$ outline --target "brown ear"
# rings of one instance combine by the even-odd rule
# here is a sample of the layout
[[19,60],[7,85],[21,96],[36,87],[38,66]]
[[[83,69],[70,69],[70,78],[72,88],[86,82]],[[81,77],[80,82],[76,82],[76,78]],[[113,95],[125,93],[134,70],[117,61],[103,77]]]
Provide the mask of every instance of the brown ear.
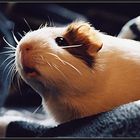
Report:
[[90,24],[82,21],[78,21],[80,22],[74,22],[68,26],[68,27],[65,34],[64,35],[64,39],[65,37],[67,41],[68,41],[70,45],[82,44],[82,45],[86,51],[90,56],[94,57],[97,52],[102,48],[102,44],[103,44],[99,36],[99,32],[92,27],[91,26]]

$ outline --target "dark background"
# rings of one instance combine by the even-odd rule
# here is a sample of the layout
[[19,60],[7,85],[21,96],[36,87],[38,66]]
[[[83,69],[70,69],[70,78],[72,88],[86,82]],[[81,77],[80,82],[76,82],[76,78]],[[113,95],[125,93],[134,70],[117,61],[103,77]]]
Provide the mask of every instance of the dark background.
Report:
[[[105,32],[110,35],[117,36],[121,29],[124,24],[131,19],[136,17],[140,15],[140,3],[84,3],[47,3],[42,3],[32,3],[0,3],[0,12],[6,19],[4,20],[0,17],[0,45],[2,50],[5,45],[1,37],[5,35],[8,41],[9,39],[11,44],[15,45],[15,43],[12,39],[11,33],[12,29],[19,40],[20,36],[16,33],[19,32],[23,35],[23,31],[29,32],[29,28],[24,21],[24,17],[26,19],[30,26],[33,31],[38,28],[40,24],[48,22],[50,26],[61,26],[66,25],[73,21],[77,19],[88,21],[93,24],[94,27],[102,32]],[[3,105],[7,107],[11,107],[15,106],[20,107],[32,106],[36,106],[40,105],[41,101],[40,96],[36,93],[28,86],[24,82],[20,87],[20,91],[17,84],[15,84],[15,89],[12,85],[9,91],[2,88],[8,89],[8,83],[4,83],[0,78],[0,92],[2,96],[4,101],[5,101]],[[3,27],[8,31],[4,33]],[[12,83],[17,83],[15,79]],[[0,56],[1,58],[4,56]],[[21,89],[21,94],[20,92]]]

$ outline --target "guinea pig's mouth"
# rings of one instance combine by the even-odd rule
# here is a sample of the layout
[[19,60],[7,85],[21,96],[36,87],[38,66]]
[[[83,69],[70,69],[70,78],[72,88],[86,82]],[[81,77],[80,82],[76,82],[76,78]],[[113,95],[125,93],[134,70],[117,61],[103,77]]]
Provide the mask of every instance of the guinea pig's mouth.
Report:
[[34,77],[38,75],[40,75],[40,73],[34,68],[29,67],[25,66],[23,68],[24,73],[28,76],[33,77]]

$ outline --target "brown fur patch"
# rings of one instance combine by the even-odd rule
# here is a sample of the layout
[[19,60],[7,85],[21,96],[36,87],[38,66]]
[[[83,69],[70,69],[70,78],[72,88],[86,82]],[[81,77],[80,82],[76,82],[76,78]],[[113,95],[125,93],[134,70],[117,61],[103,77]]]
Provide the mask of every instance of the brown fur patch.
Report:
[[67,48],[66,50],[70,52],[72,54],[79,58],[80,58],[86,62],[88,66],[92,67],[94,63],[94,60],[95,56],[99,50],[100,50],[102,46],[102,42],[98,36],[98,32],[92,27],[91,27],[89,23],[87,23],[79,21],[80,22],[75,22],[69,25],[65,33],[64,34],[64,38],[68,41],[69,45],[79,45],[81,44],[82,46],[75,48]]

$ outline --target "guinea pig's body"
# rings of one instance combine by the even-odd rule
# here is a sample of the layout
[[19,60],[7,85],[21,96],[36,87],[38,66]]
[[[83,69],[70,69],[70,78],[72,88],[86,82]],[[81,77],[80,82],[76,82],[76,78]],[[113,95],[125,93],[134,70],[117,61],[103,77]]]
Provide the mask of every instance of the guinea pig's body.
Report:
[[[140,60],[140,43],[132,40],[122,39],[103,34],[97,31],[88,24],[83,22],[77,22],[65,27],[61,28],[49,27],[45,27],[32,32],[27,33],[18,44],[16,55],[16,67],[23,80],[39,93],[42,97],[44,106],[59,124],[70,120],[87,116],[110,110],[122,104],[138,100],[140,99]],[[62,37],[64,38],[57,38]]]

